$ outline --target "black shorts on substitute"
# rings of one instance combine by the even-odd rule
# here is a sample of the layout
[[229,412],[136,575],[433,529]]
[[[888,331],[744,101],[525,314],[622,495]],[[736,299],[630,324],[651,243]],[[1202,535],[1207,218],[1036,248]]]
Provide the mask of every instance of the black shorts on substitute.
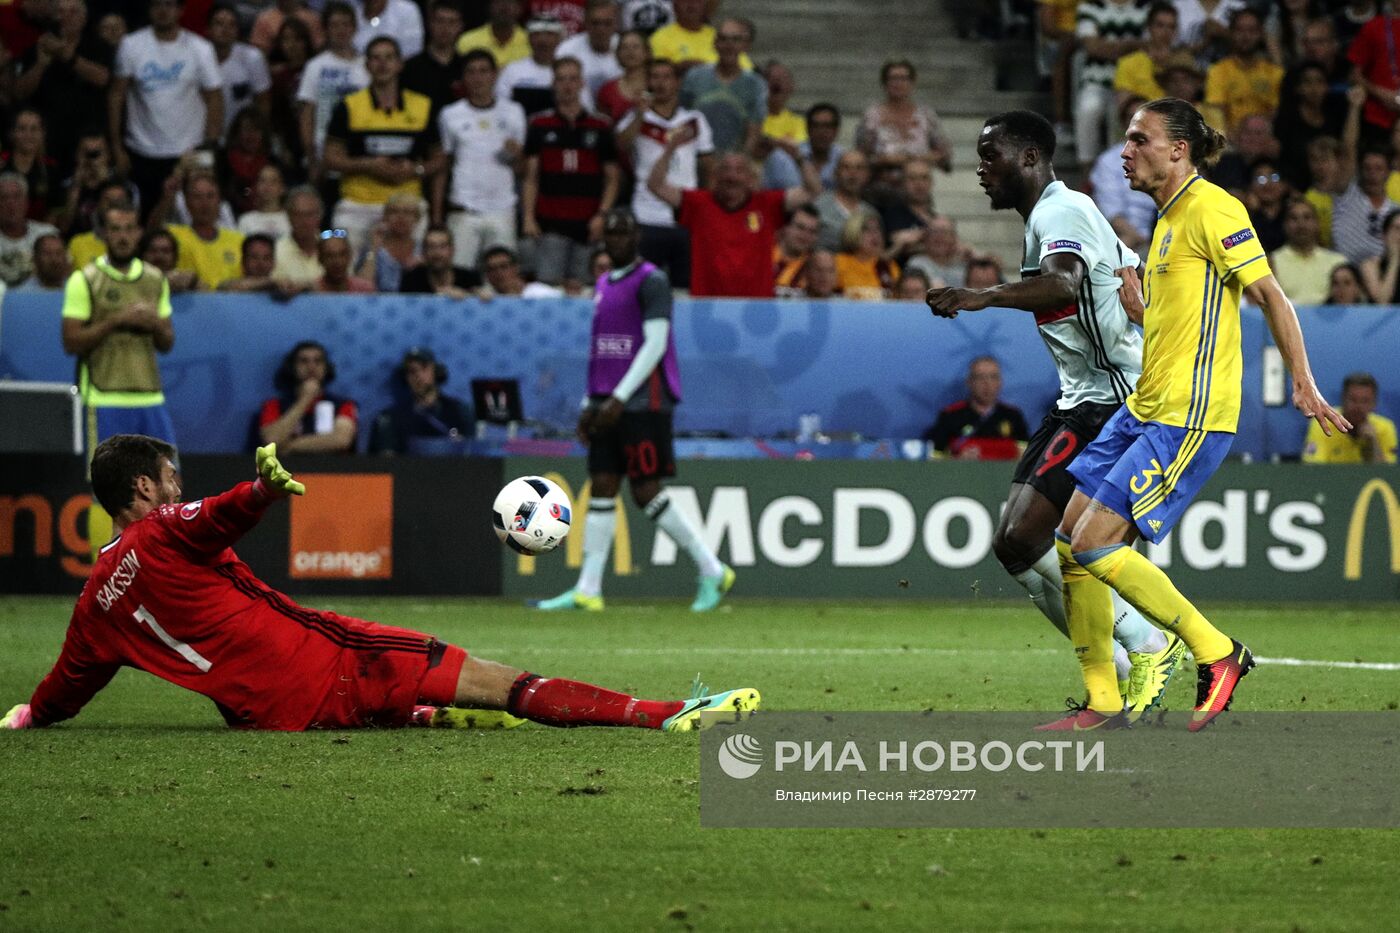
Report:
[[1067,506],[1076,486],[1067,469],[1078,453],[1097,437],[1104,425],[1121,406],[1117,404],[1084,403],[1071,409],[1063,410],[1051,408],[1032,437],[1016,467],[1013,482],[1031,486],[1047,498],[1061,511]]
[[589,446],[588,469],[590,474],[606,473],[624,475],[633,483],[675,476],[675,461],[672,430],[672,414],[668,412],[624,412],[611,430],[594,432]]

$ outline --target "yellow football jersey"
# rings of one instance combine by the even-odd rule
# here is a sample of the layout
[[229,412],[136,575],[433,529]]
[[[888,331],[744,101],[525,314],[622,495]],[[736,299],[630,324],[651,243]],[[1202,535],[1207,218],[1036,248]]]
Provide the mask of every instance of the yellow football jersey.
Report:
[[[1327,437],[1315,420],[1310,422],[1306,443],[1302,455],[1302,462],[1312,464],[1360,464],[1366,462],[1363,442],[1355,432],[1344,433],[1334,428],[1332,435]],[[1397,462],[1397,429],[1393,421],[1372,411],[1367,417],[1374,427],[1375,444],[1379,449],[1382,462],[1392,464]]]
[[1143,284],[1146,307],[1142,374],[1126,405],[1138,419],[1194,430],[1236,432],[1241,398],[1242,366],[1240,304],[1242,289],[1271,273],[1265,254],[1241,201],[1197,175],[1192,175],[1159,213]]
[[244,233],[219,226],[216,238],[208,242],[198,235],[190,226],[176,224],[168,228],[176,240],[179,250],[178,269],[192,271],[198,276],[201,288],[213,290],[226,281],[242,276],[241,255]]

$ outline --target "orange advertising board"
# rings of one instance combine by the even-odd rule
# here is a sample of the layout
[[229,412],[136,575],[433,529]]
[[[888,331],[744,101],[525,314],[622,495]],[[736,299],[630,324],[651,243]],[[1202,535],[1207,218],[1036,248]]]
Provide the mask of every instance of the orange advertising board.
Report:
[[310,473],[297,475],[315,495],[291,496],[289,563],[288,574],[293,579],[391,579],[393,569],[393,476],[389,474],[358,474]]

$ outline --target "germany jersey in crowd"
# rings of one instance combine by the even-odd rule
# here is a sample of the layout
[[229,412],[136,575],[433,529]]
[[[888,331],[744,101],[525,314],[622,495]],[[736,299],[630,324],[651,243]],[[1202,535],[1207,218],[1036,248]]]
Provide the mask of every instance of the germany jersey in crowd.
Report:
[[578,241],[586,241],[588,237],[587,222],[598,211],[604,187],[604,166],[618,161],[610,122],[604,117],[585,111],[572,121],[552,109],[534,117],[529,124],[524,149],[526,156],[539,158],[539,192],[535,206],[535,215],[543,232],[558,233]]

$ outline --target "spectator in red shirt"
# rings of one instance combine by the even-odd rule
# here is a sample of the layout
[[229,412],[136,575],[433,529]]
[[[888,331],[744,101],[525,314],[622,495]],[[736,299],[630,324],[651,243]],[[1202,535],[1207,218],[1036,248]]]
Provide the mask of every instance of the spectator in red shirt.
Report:
[[1363,131],[1367,139],[1388,143],[1389,131],[1396,121],[1400,87],[1400,70],[1397,66],[1396,50],[1400,45],[1400,19],[1389,16],[1377,16],[1363,26],[1349,48],[1348,58],[1355,67],[1357,76],[1369,94],[1363,112]]
[[22,59],[44,33],[52,17],[52,0],[19,0],[0,6],[0,41],[12,59]]
[[758,174],[749,158],[739,153],[727,153],[719,160],[713,190],[683,190],[666,181],[673,153],[692,139],[695,131],[690,125],[672,134],[646,181],[653,194],[677,211],[677,222],[691,232],[691,294],[700,297],[740,297],[771,298],[774,294],[774,268],[772,260],[777,231],[784,225],[785,213],[809,203],[822,190],[820,178],[810,161],[804,158],[801,163],[804,185],[782,191],[758,190]]
[[281,453],[353,453],[358,427],[358,411],[356,402],[324,391],[334,379],[336,370],[323,345],[310,340],[297,343],[283,360],[273,379],[279,396],[265,400],[258,417],[260,444],[275,443]]

